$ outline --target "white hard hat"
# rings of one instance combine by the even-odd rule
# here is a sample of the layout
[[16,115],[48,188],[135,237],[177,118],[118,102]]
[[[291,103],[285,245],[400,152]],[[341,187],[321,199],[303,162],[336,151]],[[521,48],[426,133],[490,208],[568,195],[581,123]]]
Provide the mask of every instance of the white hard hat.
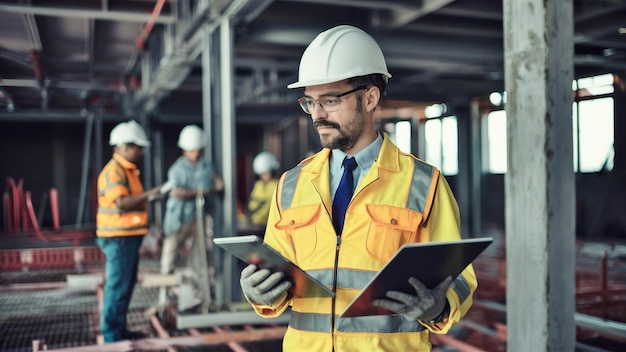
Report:
[[391,77],[388,71],[382,50],[374,39],[361,29],[348,25],[341,25],[320,33],[308,46],[302,56],[300,63],[298,81],[288,85],[287,88],[297,88],[335,82],[354,77],[372,74],[381,74],[387,79]]
[[195,125],[187,125],[181,130],[178,141],[178,147],[186,151],[193,151],[203,149],[205,146],[205,141],[204,134],[202,129]]
[[278,161],[276,157],[271,153],[265,151],[256,155],[253,161],[253,170],[255,174],[259,175],[273,170],[277,170],[280,166]]
[[120,123],[113,128],[110,134],[109,144],[112,146],[119,146],[123,144],[134,144],[143,147],[147,147],[151,145],[144,130],[138,122],[131,120],[127,122]]

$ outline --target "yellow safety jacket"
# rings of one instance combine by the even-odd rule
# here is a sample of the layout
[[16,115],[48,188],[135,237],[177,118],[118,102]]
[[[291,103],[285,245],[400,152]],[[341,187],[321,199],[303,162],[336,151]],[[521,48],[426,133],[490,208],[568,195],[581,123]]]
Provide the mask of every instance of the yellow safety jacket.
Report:
[[275,192],[278,181],[277,179],[272,179],[267,182],[260,180],[256,181],[250,194],[250,198],[247,205],[247,210],[249,214],[250,222],[253,225],[266,225],[268,217],[273,194]]
[[276,196],[272,203],[264,241],[335,292],[335,298],[293,298],[289,295],[272,306],[252,305],[258,314],[269,318],[278,316],[291,305],[290,324],[282,342],[284,351],[430,351],[429,332],[446,333],[470,308],[477,282],[472,266],[467,267],[455,280],[447,293],[450,309],[449,319],[437,324],[428,324],[422,321],[408,321],[401,315],[391,315],[344,318],[338,317],[361,290],[403,244],[414,242],[460,240],[460,220],[457,203],[445,179],[436,168],[400,151],[385,134],[382,147],[377,159],[355,191],[346,213],[343,233],[339,236],[335,234],[331,217],[332,205],[329,177],[330,149],[324,149],[281,176]]
[[114,153],[112,158],[105,166],[99,175],[97,183],[98,201],[98,209],[96,219],[96,223],[97,227],[96,232],[98,237],[110,237],[144,235],[148,233],[148,222],[147,201],[138,209],[126,211],[119,209],[115,204],[116,199],[122,196],[137,195],[143,193],[143,187],[139,177],[139,171],[135,164],[128,161],[118,154]]

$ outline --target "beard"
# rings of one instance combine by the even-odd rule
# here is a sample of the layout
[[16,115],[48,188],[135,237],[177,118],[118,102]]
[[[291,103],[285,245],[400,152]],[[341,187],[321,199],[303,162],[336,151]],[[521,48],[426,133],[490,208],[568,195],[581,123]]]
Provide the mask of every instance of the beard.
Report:
[[365,128],[365,125],[362,112],[363,110],[361,104],[357,104],[357,108],[352,118],[343,126],[331,121],[323,120],[318,120],[314,122],[314,127],[322,126],[326,126],[334,128],[339,132],[339,136],[334,137],[326,134],[320,134],[320,140],[322,147],[331,149],[348,150],[353,147],[361,136]]

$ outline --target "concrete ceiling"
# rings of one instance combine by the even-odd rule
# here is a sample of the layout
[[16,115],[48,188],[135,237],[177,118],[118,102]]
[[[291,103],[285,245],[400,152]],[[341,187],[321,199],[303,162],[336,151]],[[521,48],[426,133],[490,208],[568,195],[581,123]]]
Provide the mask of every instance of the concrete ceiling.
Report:
[[[235,98],[238,118],[254,112],[268,118],[299,111],[295,100],[300,92],[287,90],[286,85],[296,80],[299,59],[306,46],[319,32],[339,24],[353,24],[369,32],[381,45],[392,75],[386,99],[389,105],[408,101],[458,103],[504,89],[502,2],[495,0],[202,0],[81,0],[0,0],[0,118],[80,116],[81,109],[102,105],[106,116],[121,116],[158,109],[160,115],[198,115],[201,111],[201,92],[200,35],[206,26],[216,29],[224,18],[230,18],[234,28]],[[577,77],[626,70],[626,0],[575,0],[575,73]]]

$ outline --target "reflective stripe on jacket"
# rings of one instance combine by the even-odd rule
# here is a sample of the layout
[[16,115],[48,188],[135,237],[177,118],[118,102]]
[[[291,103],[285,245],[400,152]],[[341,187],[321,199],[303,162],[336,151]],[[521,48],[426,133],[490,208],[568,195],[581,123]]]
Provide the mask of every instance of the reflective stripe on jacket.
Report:
[[335,291],[336,298],[296,298],[271,306],[254,306],[258,314],[271,318],[282,313],[288,306],[292,306],[291,320],[283,344],[284,351],[299,351],[305,346],[308,351],[374,351],[411,351],[430,350],[428,331],[444,333],[471,307],[471,297],[477,284],[471,265],[457,278],[447,294],[451,309],[449,319],[436,325],[407,321],[402,315],[392,315],[346,318],[338,317],[365,285],[403,244],[414,242],[443,241],[460,239],[458,206],[445,180],[436,168],[398,150],[385,135],[379,156],[368,173],[358,186],[347,210],[343,233],[336,237],[332,222],[329,182],[329,149],[324,149],[281,176],[276,197],[273,201],[265,237],[267,243],[317,279]]
[[145,235],[148,231],[148,223],[147,202],[142,205],[139,209],[127,211],[120,209],[116,206],[116,199],[122,196],[137,195],[143,193],[143,188],[139,176],[139,171],[134,164],[121,157],[120,155],[115,153],[112,158],[105,166],[99,175],[97,184],[98,198],[98,209],[96,219],[97,228],[96,232],[98,237],[113,237],[122,236]]

